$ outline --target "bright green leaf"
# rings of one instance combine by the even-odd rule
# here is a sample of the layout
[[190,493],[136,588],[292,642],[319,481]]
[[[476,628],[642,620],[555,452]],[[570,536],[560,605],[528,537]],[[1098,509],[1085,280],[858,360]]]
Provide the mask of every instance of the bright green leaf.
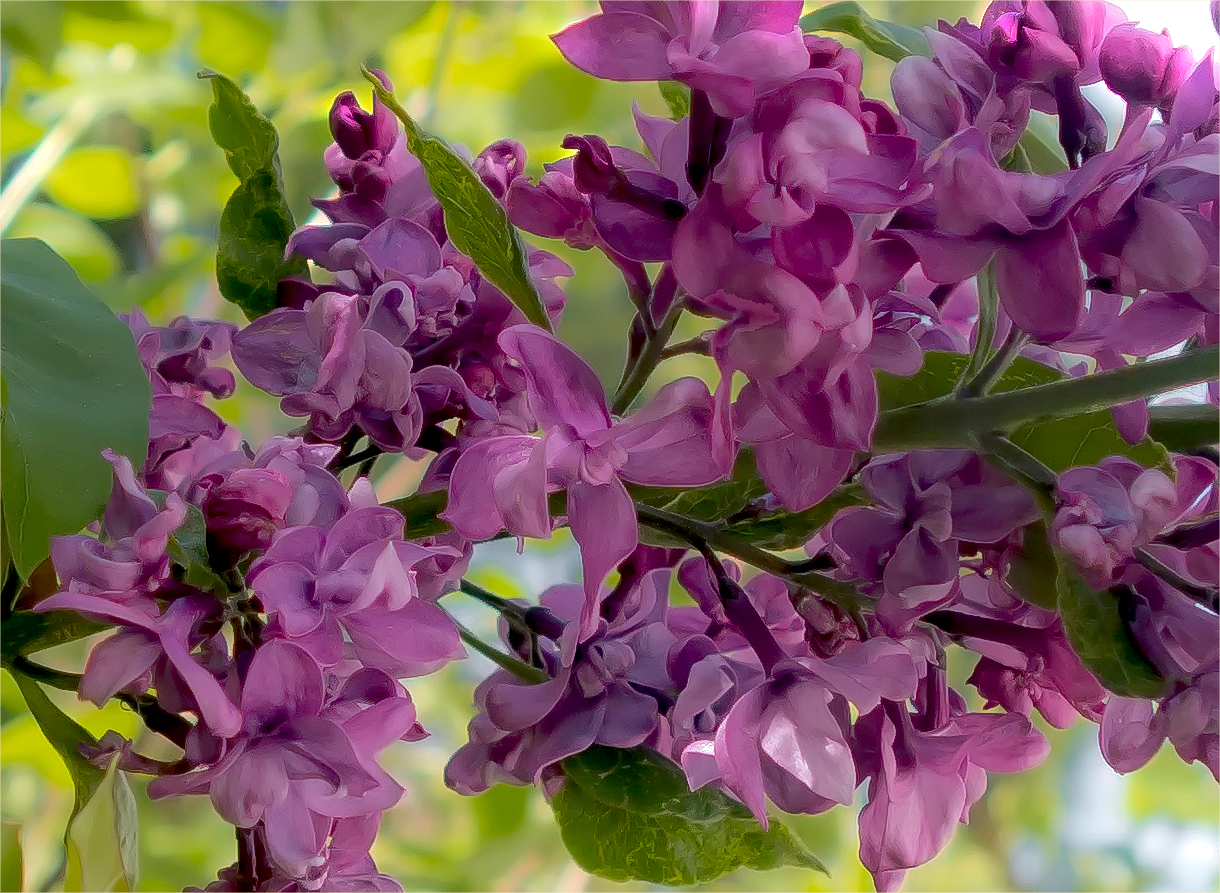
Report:
[[211,81],[215,100],[209,111],[209,126],[216,143],[224,150],[229,167],[241,181],[225,205],[220,221],[216,267],[217,282],[223,297],[239,306],[251,321],[275,309],[278,282],[286,276],[308,276],[307,264],[301,257],[284,258],[284,251],[295,224],[284,193],[277,152],[279,138],[271,122],[256,109],[232,79],[206,69],[198,75]]
[[44,71],[50,73],[53,69],[55,57],[62,43],[61,23],[63,15],[63,2],[41,2],[26,4],[22,3],[6,5],[0,25],[0,35],[7,47],[34,60]]
[[931,49],[925,36],[916,28],[874,18],[858,2],[836,2],[820,8],[802,17],[799,23],[803,32],[826,31],[848,34],[858,39],[871,51],[894,61],[898,61],[910,55],[932,56]]
[[0,889],[9,893],[24,890],[23,856],[20,839],[21,826],[17,823],[3,822],[0,826]]
[[44,185],[49,195],[62,206],[92,218],[104,219],[128,217],[136,212],[140,203],[133,160],[129,154],[116,146],[87,146],[73,150],[49,174]]
[[73,815],[77,814],[94,794],[102,783],[106,773],[88,761],[80,752],[79,745],[84,744],[95,746],[98,742],[89,732],[61,711],[45,694],[37,682],[22,673],[14,671],[13,675],[32,714],[43,734],[61,758],[69,773],[75,789],[75,803]]
[[112,758],[103,779],[88,801],[70,821],[66,837],[66,864],[63,890],[67,893],[78,891],[129,891],[134,889],[138,873],[138,817],[135,799],[125,774],[118,769],[118,754]]
[[235,72],[258,71],[265,67],[268,53],[275,32],[272,25],[256,13],[263,12],[257,4],[206,2],[194,5],[200,20],[199,56],[206,65]]
[[658,82],[660,93],[668,106],[673,120],[678,121],[687,116],[690,111],[691,102],[689,88],[675,81],[665,80]]
[[1065,556],[1059,554],[1058,607],[1069,642],[1081,660],[1106,688],[1117,694],[1132,697],[1155,698],[1165,695],[1167,684],[1142,651],[1122,616],[1119,589],[1095,592],[1081,577]]
[[3,243],[3,267],[0,273],[4,337],[0,345],[0,370],[8,393],[1,430],[4,522],[15,565],[25,579],[49,553],[51,536],[75,533],[99,514],[111,487],[111,470],[100,454],[106,447],[142,462],[147,446],[151,390],[129,329],[82,285],[72,268],[43,242],[31,239],[6,239]]
[[648,748],[620,750],[597,746],[562,762],[566,783],[551,801],[565,845],[577,863],[587,871],[615,881],[642,880],[657,884],[673,885],[706,882],[742,866],[763,870],[788,865],[804,866],[825,872],[824,866],[788,828],[773,818],[766,832],[745,807],[712,786],[690,792],[684,774],[675,764]]
[[504,838],[517,832],[524,825],[529,798],[534,794],[531,788],[504,784],[497,784],[471,800],[481,837],[488,840]]
[[455,246],[474,261],[481,273],[504,293],[529,321],[549,331],[551,327],[544,303],[530,275],[525,245],[517,231],[508,220],[505,210],[466,161],[444,141],[421,128],[367,68],[364,75],[372,82],[379,98],[405,125],[409,149],[423,167],[429,183],[443,210],[447,234]]

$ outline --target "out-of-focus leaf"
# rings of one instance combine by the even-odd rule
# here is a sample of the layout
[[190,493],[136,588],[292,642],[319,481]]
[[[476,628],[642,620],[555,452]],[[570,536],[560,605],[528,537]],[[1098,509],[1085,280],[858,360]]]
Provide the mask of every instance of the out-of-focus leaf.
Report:
[[819,504],[803,511],[794,513],[784,512],[757,520],[745,521],[726,527],[723,531],[762,548],[782,550],[798,548],[807,542],[841,509],[867,502],[866,493],[857,485],[845,485],[838,488]]
[[788,828],[773,818],[765,831],[745,807],[712,786],[691,792],[679,767],[648,748],[620,750],[597,746],[563,761],[564,785],[551,801],[565,845],[577,863],[587,871],[612,880],[643,880],[656,884],[676,885],[706,882],[741,866],[764,870],[785,865],[804,866],[825,872],[824,866]]
[[897,62],[909,55],[931,56],[931,49],[925,36],[917,29],[891,22],[874,18],[858,2],[836,2],[820,8],[802,17],[799,23],[803,32],[826,31],[848,34],[858,39],[871,51]]
[[21,826],[17,823],[3,822],[0,826],[0,890],[13,893],[24,890],[23,856],[20,839]]
[[96,790],[70,822],[66,837],[66,864],[63,890],[67,893],[78,891],[129,891],[135,889],[138,873],[138,822],[136,802],[125,774],[118,769],[118,757],[116,753]]
[[114,146],[87,146],[73,150],[58,164],[45,181],[45,187],[52,198],[65,207],[92,218],[120,218],[132,215],[139,208],[139,198],[133,161],[129,154]]
[[172,40],[174,32],[172,23],[163,18],[146,15],[138,4],[126,2],[99,2],[95,0],[70,0],[65,5],[63,32],[65,39],[72,41],[84,41],[108,48],[121,43],[128,44],[143,53],[162,48]]
[[[1168,456],[1163,446],[1148,437],[1136,445],[1128,444],[1119,433],[1108,410],[1099,410],[1062,418],[1032,421],[1019,426],[1008,435],[1010,439],[1056,472],[1061,472],[1071,467],[1093,465],[1112,454],[1125,456],[1147,467],[1169,468]],[[963,374],[968,359],[965,355],[948,352],[930,351],[925,353],[923,367],[913,376],[905,378],[878,371],[876,375],[882,410],[897,409],[947,397]],[[1060,381],[1067,377],[1063,373],[1024,357],[1017,357],[991,390],[997,393]]]
[[455,246],[474,261],[481,273],[504,293],[529,321],[549,331],[551,326],[543,301],[529,273],[525,245],[516,229],[509,222],[505,210],[466,161],[449,145],[421,128],[372,73],[364,71],[381,100],[403,123],[406,130],[409,149],[421,162],[432,190],[443,210],[447,233]]
[[47,696],[33,679],[19,672],[13,672],[13,676],[19,686],[31,713],[45,737],[59,755],[67,768],[75,789],[75,804],[73,815],[78,813],[101,785],[106,773],[88,761],[80,752],[79,745],[84,744],[94,746],[98,742],[90,733],[61,711]]
[[56,54],[62,42],[61,24],[63,16],[63,2],[41,2],[37,3],[15,3],[6,5],[0,27],[0,36],[5,44],[13,50],[34,60],[46,72],[51,72]]
[[678,121],[689,114],[691,102],[689,88],[675,81],[664,80],[657,83],[662,96],[669,108],[672,120]]
[[240,181],[221,214],[216,269],[218,284],[223,297],[239,306],[251,321],[275,309],[277,282],[289,276],[308,276],[307,264],[301,257],[284,258],[284,251],[295,224],[284,193],[277,154],[278,136],[271,122],[258,111],[232,79],[206,69],[198,75],[211,81],[215,100],[209,111],[209,125],[214,138],[225,152],[227,163]]
[[3,417],[2,456],[4,522],[15,565],[25,579],[50,551],[50,537],[75,533],[99,514],[111,487],[111,470],[99,454],[106,447],[142,462],[147,446],[151,391],[129,329],[82,285],[72,268],[43,242],[32,239],[5,239],[0,274],[4,336],[0,346],[0,368],[7,394]]
[[0,151],[6,154],[22,150],[32,146],[37,143],[44,133],[44,128],[37,126],[23,117],[19,110],[11,106],[0,109]]
[[12,238],[42,237],[52,249],[69,263],[83,280],[94,282],[107,279],[121,268],[121,259],[118,249],[107,235],[95,224],[77,214],[51,204],[33,203],[23,207],[5,234]]
[[515,93],[513,104],[514,119],[522,129],[542,131],[568,128],[588,113],[592,105],[596,80],[565,62],[557,62],[530,72]]
[[522,826],[525,820],[527,804],[532,792],[531,788],[502,784],[498,784],[471,800],[481,836],[489,840],[497,839],[509,836],[517,832]]
[[201,27],[199,42],[199,58],[207,65],[217,69],[235,72],[258,71],[265,67],[268,51],[274,36],[274,28],[257,13],[262,11],[259,4],[216,2],[204,2],[195,5]]
[[1168,685],[1142,651],[1121,615],[1119,593],[1115,589],[1097,593],[1082,578],[1064,555],[1059,555],[1058,607],[1068,639],[1080,659],[1105,687],[1119,695],[1132,697],[1155,698],[1165,694]]
[[89,636],[106,629],[103,625],[90,621],[71,611],[52,611],[45,613],[18,611],[5,618],[2,627],[2,653],[5,660],[18,655],[30,654]]

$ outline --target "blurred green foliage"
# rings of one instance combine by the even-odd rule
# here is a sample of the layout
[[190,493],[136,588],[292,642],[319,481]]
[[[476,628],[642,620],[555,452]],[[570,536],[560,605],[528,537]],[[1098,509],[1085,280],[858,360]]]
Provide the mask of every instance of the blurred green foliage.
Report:
[[[5,1],[0,16],[0,174],[6,195],[34,168],[39,174],[3,234],[43,238],[118,312],[138,307],[157,323],[181,314],[242,320],[216,289],[214,259],[220,210],[237,183],[207,131],[211,90],[194,75],[205,66],[235,77],[278,128],[287,199],[298,223],[311,217],[310,198],[329,194],[322,153],[330,139],[325,118],[335,94],[348,89],[369,102],[359,64],[386,69],[408,111],[434,132],[474,150],[510,135],[528,148],[530,174],[567,153],[558,144],[567,133],[600,132],[609,142],[640,148],[629,112],[634,101],[649,115],[669,114],[656,84],[613,84],[592,79],[565,64],[546,36],[592,11],[591,2],[219,2]],[[941,857],[909,874],[905,890],[1209,888],[1216,888],[1217,790],[1205,768],[1185,765],[1167,748],[1144,770],[1123,780],[1100,764],[1094,727],[1083,723],[1062,733],[1051,730],[1052,755],[1038,771],[992,778],[989,791]],[[490,667],[475,658],[409,685],[430,739],[388,750],[387,766],[410,792],[386,818],[375,851],[380,866],[411,890],[643,890],[643,884],[617,884],[588,877],[567,857],[549,809],[537,791],[500,787],[476,798],[462,798],[442,786],[443,764],[465,737],[473,686]],[[19,825],[27,890],[53,889],[63,869],[63,832],[73,803],[70,777],[29,714],[12,678],[0,672],[1,817]],[[141,891],[203,885],[234,858],[233,834],[202,797],[151,802],[143,778],[132,778],[140,811]],[[575,267],[561,333],[612,385],[621,371],[631,307],[616,271],[599,255],[545,243]],[[799,869],[734,873],[704,887],[715,890],[870,890],[871,881],[858,862],[854,810],[843,808],[818,817],[794,817],[792,825],[831,871],[830,878]],[[471,578],[508,597],[529,596],[577,570],[569,537],[530,544],[520,560],[505,550],[483,550]],[[176,752],[115,703],[98,712],[68,694],[48,694],[95,736],[115,728],[152,757],[175,759]],[[293,427],[273,399],[247,386],[216,408],[255,442]],[[914,25],[978,14],[974,3],[865,2],[872,15]],[[404,462],[382,468],[377,484],[383,499],[408,493],[420,470]],[[39,656],[57,668],[80,671],[91,639],[62,646]],[[866,93],[888,99],[890,61],[866,59]],[[487,611],[458,603],[460,620],[486,637],[495,635]],[[688,356],[667,363],[663,375],[707,374],[707,360]],[[971,667],[959,658],[953,672],[960,685]],[[699,331],[694,320],[677,337]]]

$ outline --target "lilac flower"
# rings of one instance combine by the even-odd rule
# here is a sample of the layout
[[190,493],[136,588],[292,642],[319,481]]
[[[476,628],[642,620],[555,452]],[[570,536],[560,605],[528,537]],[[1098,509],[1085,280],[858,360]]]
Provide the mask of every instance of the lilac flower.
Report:
[[423,675],[465,655],[455,626],[438,606],[419,597],[412,567],[437,552],[452,553],[448,548],[431,549],[401,540],[403,517],[391,509],[368,507],[349,512],[328,529],[315,526],[294,527],[279,533],[266,553],[252,565],[247,580],[269,618],[271,636],[284,637],[305,648],[320,665],[332,666],[349,653],[366,665],[398,676]]
[[751,3],[726,0],[720,2],[674,3],[639,3],[601,2],[602,12],[553,36],[553,40],[570,63],[594,76],[619,81],[674,79],[707,93],[717,114],[735,118],[747,112],[757,97],[806,69],[810,60],[797,23],[801,4],[789,2]]
[[634,506],[622,480],[653,486],[702,486],[726,475],[732,464],[727,432],[719,429],[707,387],[695,379],[681,379],[666,386],[641,410],[616,424],[611,419],[599,380],[587,363],[560,342],[534,326],[514,326],[500,336],[500,347],[522,367],[530,404],[544,437],[507,436],[482,440],[461,455],[451,474],[449,504],[442,516],[470,539],[485,539],[502,529],[519,536],[549,536],[548,489],[566,489],[568,522],[582,552],[586,601],[579,624],[581,638],[593,632],[599,591],[606,574],[635,548],[639,539]]
[[474,695],[479,712],[469,726],[470,741],[453,756],[446,769],[446,784],[463,794],[481,792],[495,783],[532,784],[549,767],[596,744],[629,749],[657,735],[662,703],[671,700],[674,687],[666,668],[665,655],[676,639],[663,623],[667,605],[668,570],[660,569],[646,573],[637,586],[638,597],[613,620],[598,619],[594,633],[579,643],[575,632],[586,602],[581,587],[566,584],[553,587],[541,596],[541,605],[550,612],[551,640],[541,655],[552,678],[540,683],[530,684],[501,669],[478,686]]
[[153,327],[139,309],[133,309],[129,314],[120,316],[132,330],[140,357],[152,383],[154,395],[170,394],[196,399],[207,393],[219,398],[228,397],[235,391],[235,380],[232,372],[211,364],[228,353],[232,337],[238,328],[230,323],[178,317],[166,327]]
[[1181,85],[1193,62],[1189,49],[1184,47],[1175,48],[1166,29],[1160,35],[1129,24],[1121,24],[1110,31],[1102,45],[1099,58],[1101,73],[1108,87],[1129,103],[1160,105],[1173,96]]

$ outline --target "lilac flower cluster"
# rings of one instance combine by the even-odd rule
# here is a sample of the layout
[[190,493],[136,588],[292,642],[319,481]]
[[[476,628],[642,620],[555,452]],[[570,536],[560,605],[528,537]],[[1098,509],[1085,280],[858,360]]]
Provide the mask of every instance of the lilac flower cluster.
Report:
[[119,751],[123,768],[154,774],[149,795],[207,794],[220,816],[240,829],[244,858],[208,889],[393,890],[401,887],[377,871],[368,853],[383,811],[396,803],[404,791],[378,764],[379,755],[391,742],[426,737],[409,694],[398,678],[426,673],[465,655],[455,625],[422,590],[439,590],[441,573],[462,556],[453,548],[404,541],[402,515],[378,504],[365,477],[348,491],[328,467],[338,447],[275,436],[254,453],[202,400],[202,394],[232,394],[233,374],[212,364],[226,352],[233,326],[180,320],[158,329],[134,312],[129,320],[155,391],[148,459],[138,474],[127,458],[107,453],[116,480],[98,532],[56,539],[52,556],[63,590],[39,603],[37,610],[72,610],[116,629],[89,653],[79,695],[99,705],[120,694],[137,704],[155,690],[154,727],[183,749],[183,758],[167,765],[141,756],[113,732],[103,740],[99,760]]
[[[1028,454],[1014,466],[980,437],[952,448],[897,452],[875,442],[882,410],[877,373],[910,378],[933,351],[960,355],[967,370],[953,399],[980,397],[1019,355],[1064,375],[1124,368],[1166,351],[1220,343],[1220,121],[1215,64],[1129,23],[1112,5],[999,0],[981,18],[924,29],[931,55],[903,58],[892,75],[896,109],[861,93],[862,58],[830,38],[800,33],[801,2],[603,2],[600,12],[553,37],[566,59],[597,78],[676,81],[691,99],[679,121],[634,114],[646,155],[588,133],[563,141],[574,154],[528,177],[524,149],[505,139],[468,160],[515,227],[605,255],[622,274],[636,310],[622,385],[610,397],[584,359],[525,316],[451,241],[423,165],[379,95],[368,113],[349,92],[334,100],[325,162],[339,195],[314,203],[332,222],[295,231],[286,249],[330,273],[331,282],[281,281],[278,307],[243,328],[179,320],[163,329],[129,318],[154,389],[148,456],[141,470],[114,455],[115,487],[100,530],[56,542],[53,559],[64,588],[39,607],[74,610],[119,628],[91,653],[79,690],[89,700],[156,695],[158,725],[185,753],[177,764],[157,765],[111,737],[127,768],[154,773],[153,796],[202,792],[241,833],[240,859],[210,889],[393,889],[367,855],[381,815],[403,791],[376,763],[386,745],[424,736],[402,678],[430,673],[464,654],[457,627],[436,601],[458,585],[473,545],[501,535],[544,538],[566,524],[581,550],[583,583],[550,587],[535,605],[494,599],[508,653],[474,694],[478,711],[445,777],[467,795],[499,783],[564,785],[563,760],[593,746],[653,748],[679,764],[692,790],[713,784],[768,823],[767,800],[786,813],[818,814],[867,792],[859,818],[861,859],[883,890],[938,853],[986,790],[989,774],[1037,765],[1049,746],[1030,718],[1063,728],[1082,717],[1098,724],[1103,755],[1120,772],[1143,766],[1165,741],[1220,778],[1220,642],[1214,616],[1220,545],[1215,448],[1146,468],[1121,455],[1057,474]],[[1106,601],[1161,689],[1160,697],[1129,697],[1104,685],[1055,592],[1029,588],[1029,564],[1037,560]],[[446,495],[443,536],[418,537],[373,496],[366,465],[385,453],[430,460],[421,490]],[[203,402],[233,392],[233,376],[215,364],[230,348],[237,369],[304,425],[253,450]],[[750,521],[804,517],[834,496],[798,560],[761,549],[749,536]],[[753,496],[729,518],[702,521],[681,512],[684,498],[737,485],[744,464]],[[1056,116],[1064,170],[1037,174],[1027,152],[1031,110]],[[530,247],[528,269],[552,323],[560,317],[566,264]],[[637,401],[658,364],[682,351],[710,356],[719,380],[673,379]],[[1133,445],[1149,432],[1148,395],[1113,406],[1114,427]],[[1128,105],[1116,135],[1080,88],[1103,82]],[[683,313],[709,321],[699,338],[668,344]],[[951,653],[973,661],[966,694],[948,684]],[[346,487],[337,475],[355,464],[364,470]],[[670,604],[674,579],[692,603]]]

